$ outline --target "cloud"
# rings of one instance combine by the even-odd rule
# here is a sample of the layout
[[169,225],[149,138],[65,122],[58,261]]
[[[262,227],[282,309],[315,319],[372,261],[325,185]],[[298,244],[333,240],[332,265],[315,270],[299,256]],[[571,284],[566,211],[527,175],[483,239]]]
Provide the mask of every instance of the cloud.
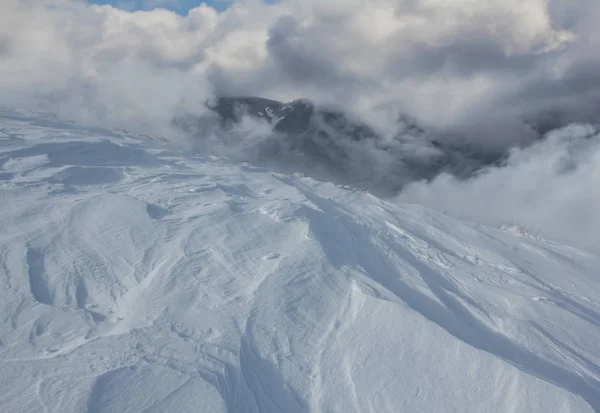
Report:
[[[374,0],[280,2],[275,5],[266,5],[258,1],[240,1],[222,14],[203,4],[184,17],[162,9],[142,12],[129,12],[106,6],[93,6],[74,1],[31,1],[7,0],[2,3],[2,39],[7,37],[18,43],[10,61],[3,60],[1,68],[7,79],[26,78],[20,71],[23,64],[30,69],[24,74],[31,78],[20,82],[27,86],[31,79],[42,87],[43,95],[55,90],[68,91],[72,85],[105,83],[99,89],[109,88],[115,77],[138,71],[144,72],[142,78],[155,76],[157,85],[175,77],[200,84],[207,93],[258,94],[287,100],[303,96],[327,103],[339,104],[378,120],[384,110],[402,111],[439,128],[463,128],[476,122],[477,118],[494,118],[484,113],[498,112],[501,123],[522,113],[512,113],[513,107],[523,104],[522,112],[542,106],[550,93],[557,101],[573,93],[571,89],[565,91],[564,79],[581,89],[593,81],[597,63],[577,51],[595,32],[588,19],[578,16],[572,8],[561,8],[544,0],[502,1]],[[555,25],[550,11],[564,17],[568,30]],[[16,93],[28,95],[34,88],[24,86],[20,88],[10,87],[12,97]],[[64,80],[48,77],[47,69],[52,73],[65,73]],[[587,92],[595,98],[598,94],[597,87]],[[163,88],[156,88],[157,95],[165,93]]]
[[474,178],[462,181],[445,173],[429,183],[421,182],[410,184],[398,197],[399,201],[417,203],[444,210],[451,215],[493,226],[499,226],[509,221],[514,221],[543,236],[569,243],[600,254],[597,231],[600,226],[600,215],[597,207],[600,202],[600,192],[597,184],[600,179],[600,128],[588,125],[574,125],[553,131],[546,139],[524,149],[515,149],[504,166],[487,168]]
[[[471,201],[481,198],[495,200],[504,208],[466,209],[465,217],[495,224],[503,219],[520,218],[542,227],[545,222],[554,222],[547,232],[577,241],[567,228],[583,228],[578,220],[558,207],[542,209],[542,204],[522,201],[534,195],[548,204],[570,205],[597,225],[591,203],[596,195],[570,194],[572,188],[595,187],[590,177],[598,174],[583,153],[573,158],[577,167],[567,174],[550,173],[544,168],[554,166],[551,154],[572,147],[553,138],[530,147],[544,133],[572,122],[591,123],[600,121],[600,60],[597,56],[600,4],[593,0],[309,0],[283,0],[270,5],[258,0],[240,0],[221,13],[204,4],[184,16],[162,9],[132,12],[108,6],[94,6],[78,0],[3,0],[0,4],[0,104],[52,111],[74,120],[175,136],[179,131],[172,128],[172,119],[182,112],[203,114],[205,100],[215,95],[257,95],[286,101],[303,97],[353,113],[394,143],[398,136],[398,118],[401,113],[423,126],[442,142],[467,145],[481,151],[501,151],[515,145],[526,149],[513,155],[508,165],[463,183],[445,175],[429,184],[417,184],[402,196],[441,208],[462,203],[447,187]],[[381,175],[395,161],[386,153],[355,147],[356,162]],[[417,137],[398,145],[403,151],[432,155]],[[265,131],[249,122],[243,135],[260,137]],[[591,145],[596,138],[583,139]],[[251,150],[242,143],[239,150]],[[538,178],[526,179],[529,172]]]

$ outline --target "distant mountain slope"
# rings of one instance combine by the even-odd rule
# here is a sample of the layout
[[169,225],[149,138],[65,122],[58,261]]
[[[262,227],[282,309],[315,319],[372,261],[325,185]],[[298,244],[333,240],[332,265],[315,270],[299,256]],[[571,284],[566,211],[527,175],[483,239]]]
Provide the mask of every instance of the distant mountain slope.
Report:
[[395,205],[367,193],[229,160],[195,154],[174,146],[114,130],[93,129],[26,114],[0,112],[0,412],[124,412],[299,413],[398,412],[575,413],[600,412],[600,258],[517,231],[493,229],[459,221],[417,206]]
[[[259,140],[252,160],[257,163],[277,168],[277,163],[305,173],[318,179],[327,179],[369,187],[373,191],[382,195],[394,194],[410,182],[423,179],[427,180],[445,172],[461,177],[468,177],[483,167],[499,163],[507,153],[500,151],[487,151],[463,144],[442,143],[434,134],[410,119],[399,117],[397,131],[394,137],[383,137],[368,125],[341,112],[319,107],[307,100],[298,100],[288,103],[254,97],[221,97],[206,105],[217,115],[220,130],[207,127],[211,120],[189,116],[177,118],[173,123],[198,140],[206,139],[208,129],[211,135],[227,134],[246,117],[267,123],[269,130]],[[224,136],[228,146],[236,147],[236,140]],[[237,145],[244,146],[242,135]]]

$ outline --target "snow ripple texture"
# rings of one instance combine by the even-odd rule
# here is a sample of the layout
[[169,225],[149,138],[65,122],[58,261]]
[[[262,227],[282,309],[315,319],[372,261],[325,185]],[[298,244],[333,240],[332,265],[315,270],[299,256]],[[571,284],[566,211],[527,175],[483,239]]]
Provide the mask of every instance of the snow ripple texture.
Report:
[[177,412],[282,413],[415,412],[600,412],[600,258],[544,240],[462,222],[417,206],[396,205],[363,193],[293,175],[277,174],[251,165],[233,164],[221,159],[191,155],[169,145],[119,131],[87,128],[25,113],[3,110],[0,114],[0,412]]

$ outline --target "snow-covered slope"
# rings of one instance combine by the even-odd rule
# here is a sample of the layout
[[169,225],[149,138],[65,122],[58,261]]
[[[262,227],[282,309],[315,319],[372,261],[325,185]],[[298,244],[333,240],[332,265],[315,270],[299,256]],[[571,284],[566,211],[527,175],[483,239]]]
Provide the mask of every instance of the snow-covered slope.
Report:
[[462,222],[416,206],[394,205],[366,194],[296,176],[196,155],[122,132],[94,129],[3,111],[0,124],[0,412],[227,412],[231,413],[370,412],[600,412],[600,258],[542,240]]

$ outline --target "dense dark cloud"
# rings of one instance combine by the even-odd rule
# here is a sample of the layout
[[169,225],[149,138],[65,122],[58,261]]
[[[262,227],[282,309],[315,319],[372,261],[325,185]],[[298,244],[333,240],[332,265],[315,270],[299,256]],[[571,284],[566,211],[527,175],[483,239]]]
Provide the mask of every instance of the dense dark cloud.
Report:
[[[345,154],[341,162],[359,179],[403,181],[407,165],[419,164],[424,170],[436,170],[441,155],[435,141],[447,148],[468,148],[479,156],[505,152],[514,146],[539,152],[538,142],[543,136],[572,122],[589,123],[600,122],[600,59],[598,55],[600,4],[595,0],[302,0],[282,0],[271,6],[257,0],[241,0],[221,14],[203,4],[184,17],[166,10],[132,12],[73,0],[4,0],[0,2],[0,104],[52,111],[71,119],[176,137],[182,133],[172,120],[183,116],[210,119],[204,101],[215,96],[262,96],[288,102],[303,96],[370,126],[380,138],[378,145],[349,141],[336,134],[336,148]],[[566,228],[579,228],[565,210],[584,211],[589,220],[596,216],[588,202],[597,201],[597,176],[586,157],[572,157],[577,174],[566,174],[594,196],[565,196],[567,187],[575,183],[561,174],[544,174],[553,157],[544,156],[512,156],[508,164],[474,179],[454,181],[445,175],[411,190],[409,199],[445,209],[455,201],[449,187],[473,202],[480,196],[492,200],[487,191],[509,194],[503,208],[487,215],[466,209],[474,219],[491,224],[515,216],[538,223],[533,217],[544,216],[541,203],[522,202],[532,196],[562,205],[550,232],[573,242],[575,237]],[[261,142],[271,146],[272,132],[264,122],[248,119],[225,134],[203,125],[204,149],[243,159],[261,159]],[[546,179],[511,193],[508,188],[533,172]],[[570,146],[554,142],[545,147],[548,151],[570,151]],[[572,135],[591,143],[597,140],[569,130],[556,136]],[[423,130],[416,134],[407,124],[418,125]],[[296,156],[297,148],[292,145],[288,152]],[[567,186],[555,189],[549,182]],[[331,151],[325,158],[336,159]],[[586,149],[595,154],[595,145]]]

